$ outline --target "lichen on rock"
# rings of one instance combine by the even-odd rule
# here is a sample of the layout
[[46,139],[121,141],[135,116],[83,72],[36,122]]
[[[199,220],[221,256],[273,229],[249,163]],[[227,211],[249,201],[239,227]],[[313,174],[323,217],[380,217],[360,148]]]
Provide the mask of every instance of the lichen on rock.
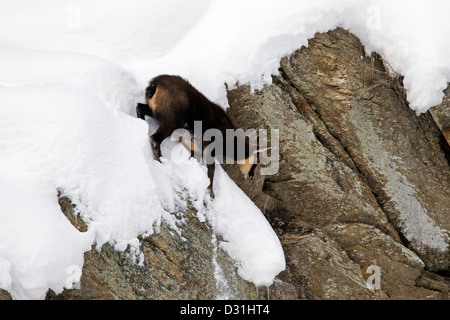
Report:
[[[273,78],[273,83],[253,92],[245,84],[228,91],[229,115],[240,128],[279,129],[280,150],[284,157],[276,175],[261,176],[261,167],[257,168],[254,180],[242,180],[236,166],[223,165],[228,174],[265,215],[280,239],[286,258],[286,268],[268,289],[258,288],[239,278],[234,261],[217,245],[220,240],[206,221],[200,221],[195,208],[187,205],[184,212],[175,213],[183,217],[176,233],[168,224],[162,223],[159,232],[140,239],[141,261],[136,264],[130,251],[118,252],[106,243],[100,252],[94,249],[86,254],[80,289],[65,290],[61,295],[47,294],[50,299],[305,299],[448,299],[448,289],[450,178],[448,145],[443,144],[443,134],[429,113],[418,116],[408,106],[400,78],[392,78],[385,69],[382,58],[374,54],[367,57],[359,40],[342,28],[315,35],[308,44],[280,62],[280,75]],[[372,265],[380,269],[380,287],[374,289],[367,285]],[[69,217],[71,207],[65,199],[59,203]]]

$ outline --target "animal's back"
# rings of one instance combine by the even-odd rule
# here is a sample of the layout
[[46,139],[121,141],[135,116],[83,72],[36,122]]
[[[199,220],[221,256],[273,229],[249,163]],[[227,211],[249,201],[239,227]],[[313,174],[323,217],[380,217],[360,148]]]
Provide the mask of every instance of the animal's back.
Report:
[[199,91],[188,82],[179,76],[169,75],[161,75],[154,78],[150,81],[150,86],[154,86],[167,92],[167,104],[164,108],[169,108],[172,110],[163,110],[166,112],[173,112],[175,116],[185,123],[191,132],[193,129],[194,121],[202,121],[203,131],[213,128],[223,131],[227,129],[234,129],[232,122],[221,107],[208,99]]
[[[241,132],[237,133],[231,142],[226,141],[226,129],[236,129],[228,116],[222,108],[208,99],[188,82],[179,76],[169,75],[159,75],[151,80],[146,90],[147,106],[138,102],[136,111],[139,118],[144,119],[145,115],[152,116],[159,121],[159,128],[152,136],[152,142],[155,152],[155,157],[160,158],[160,145],[164,139],[170,136],[176,129],[183,128],[189,130],[191,134],[190,141],[182,141],[194,152],[200,151],[202,157],[203,151],[209,145],[209,141],[196,141],[197,129],[194,125],[196,121],[201,121],[202,127],[202,137],[208,129],[217,129],[221,131],[223,147],[217,149],[213,148],[214,153],[213,157],[220,155],[227,157],[231,155],[234,160],[246,160],[242,163],[237,163],[246,179],[254,172],[255,162],[258,158],[257,153],[264,150],[256,150],[257,143],[253,146],[248,137]],[[207,163],[208,171],[208,176],[212,182],[215,167],[214,163]],[[244,153],[238,151],[238,143],[244,147]]]

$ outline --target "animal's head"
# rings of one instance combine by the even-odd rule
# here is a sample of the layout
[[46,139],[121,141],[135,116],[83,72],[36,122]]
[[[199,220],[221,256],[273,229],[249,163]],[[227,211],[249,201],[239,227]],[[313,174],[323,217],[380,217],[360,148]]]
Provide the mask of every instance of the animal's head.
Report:
[[185,80],[178,76],[165,75],[161,75],[153,78],[149,83],[145,91],[146,102],[154,114],[158,110],[166,114],[168,112],[177,110],[178,106],[188,104],[188,99],[186,91],[186,87],[188,84]]

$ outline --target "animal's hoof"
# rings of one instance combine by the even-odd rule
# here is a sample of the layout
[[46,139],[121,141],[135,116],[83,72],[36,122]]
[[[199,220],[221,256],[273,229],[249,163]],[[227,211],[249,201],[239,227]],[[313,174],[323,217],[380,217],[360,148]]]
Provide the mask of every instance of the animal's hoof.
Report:
[[215,195],[211,187],[209,186],[208,185],[208,190],[210,194],[211,198],[215,198]]

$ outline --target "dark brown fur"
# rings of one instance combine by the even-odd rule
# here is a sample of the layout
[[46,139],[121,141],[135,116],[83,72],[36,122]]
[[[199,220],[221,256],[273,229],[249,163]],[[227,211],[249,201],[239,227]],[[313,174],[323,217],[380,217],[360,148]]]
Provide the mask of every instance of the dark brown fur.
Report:
[[[203,94],[193,87],[190,83],[178,76],[165,75],[161,75],[152,79],[146,89],[146,98],[147,104],[138,104],[136,109],[138,118],[144,119],[146,115],[153,117],[159,121],[159,128],[152,136],[153,144],[156,151],[160,157],[160,145],[164,139],[168,137],[177,129],[182,128],[187,129],[192,135],[194,132],[194,121],[202,121],[202,134],[207,130],[212,128],[220,130],[225,138],[226,129],[236,129],[232,122],[223,109],[218,105],[207,99]],[[214,172],[214,164],[208,166],[208,175],[211,181],[211,189]],[[249,158],[249,143],[246,139],[245,144],[246,153],[244,158]],[[249,171],[251,175],[254,171],[255,163]],[[207,146],[204,143],[202,150]]]

